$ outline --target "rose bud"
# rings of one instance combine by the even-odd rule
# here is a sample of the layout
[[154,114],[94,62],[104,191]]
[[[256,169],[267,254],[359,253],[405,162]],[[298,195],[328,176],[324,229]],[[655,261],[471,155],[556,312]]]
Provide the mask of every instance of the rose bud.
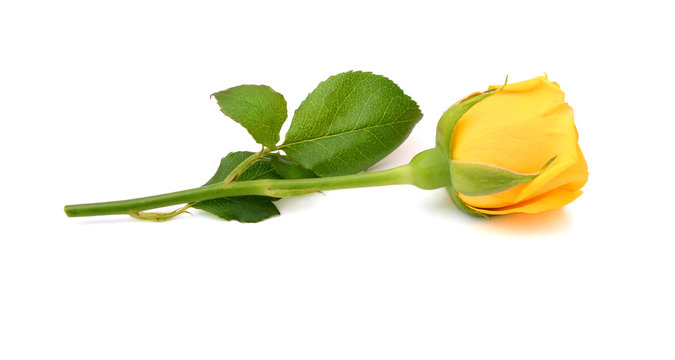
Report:
[[451,184],[447,184],[447,189],[455,204],[467,213],[480,216],[516,213],[536,213],[559,208],[571,202],[582,194],[580,190],[587,181],[588,173],[587,164],[578,144],[578,136],[571,107],[564,101],[564,94],[557,83],[549,81],[545,75],[527,81],[499,86],[492,86],[485,92],[474,93],[450,107],[442,116],[437,127],[437,146],[442,149],[450,161]]

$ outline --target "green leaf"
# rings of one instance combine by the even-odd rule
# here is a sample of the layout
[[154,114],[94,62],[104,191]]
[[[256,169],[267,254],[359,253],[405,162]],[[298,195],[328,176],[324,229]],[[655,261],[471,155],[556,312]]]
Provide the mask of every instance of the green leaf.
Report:
[[459,192],[465,195],[472,196],[479,196],[495,194],[505,191],[515,186],[532,181],[547,167],[557,158],[555,156],[544,165],[540,171],[530,174],[521,174],[505,168],[487,164],[475,162],[451,161],[450,170],[452,182],[452,186]]
[[241,196],[235,197],[207,200],[196,203],[193,207],[206,211],[219,217],[226,220],[235,220],[245,223],[255,223],[280,214],[277,208],[269,198],[260,196]]
[[[194,204],[193,207],[209,212],[217,216],[227,220],[236,220],[242,222],[258,222],[279,214],[278,210],[272,202],[275,198],[260,196],[239,196],[202,201]],[[270,162],[269,158],[263,158],[254,163],[234,181],[239,181],[263,179],[279,179],[280,177],[274,170]],[[205,185],[211,184],[223,181],[235,167],[254,153],[250,152],[234,152],[221,159],[220,165],[216,172],[212,177]]]
[[287,104],[283,96],[267,86],[261,85],[242,85],[212,94],[216,99],[223,113],[245,127],[257,142],[273,150],[280,139],[279,132],[287,117]]
[[[208,182],[203,185],[208,185],[223,181],[235,167],[255,153],[243,151],[229,153],[226,157],[221,159],[221,162],[216,172]],[[271,165],[269,157],[263,157],[263,158],[254,163],[236,179],[241,181],[263,179],[279,179],[281,178],[274,170]]]
[[310,170],[304,168],[286,156],[275,154],[271,154],[270,162],[273,168],[282,178],[287,179],[292,179],[315,178],[319,176]]
[[345,72],[331,77],[322,83],[304,100],[295,113],[284,143],[279,147],[291,158],[307,169],[311,170],[320,176],[331,176],[351,174],[365,170],[386,156],[403,142],[422,116],[417,104],[394,83],[385,77],[366,72]]

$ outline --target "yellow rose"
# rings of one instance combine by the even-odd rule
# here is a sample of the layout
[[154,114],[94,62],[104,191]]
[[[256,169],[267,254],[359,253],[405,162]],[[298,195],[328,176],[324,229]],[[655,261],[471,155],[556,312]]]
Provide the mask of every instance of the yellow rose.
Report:
[[565,101],[560,86],[543,76],[522,82],[500,86],[492,86],[485,93],[475,93],[459,102],[446,111],[439,122],[437,134],[437,145],[444,149],[450,160],[452,183],[447,189],[455,202],[464,211],[477,215],[496,215],[512,213],[536,213],[562,207],[582,195],[580,190],[587,181],[588,171],[585,159],[578,145],[578,135],[574,122],[572,109]]

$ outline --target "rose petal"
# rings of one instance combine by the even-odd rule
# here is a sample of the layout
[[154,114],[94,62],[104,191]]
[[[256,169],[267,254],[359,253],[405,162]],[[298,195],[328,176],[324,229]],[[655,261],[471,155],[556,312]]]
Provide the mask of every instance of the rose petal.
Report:
[[559,208],[573,201],[581,195],[583,191],[570,191],[562,189],[555,189],[539,196],[518,204],[496,209],[485,209],[468,206],[472,209],[478,212],[490,215],[501,215],[513,213],[538,213]]

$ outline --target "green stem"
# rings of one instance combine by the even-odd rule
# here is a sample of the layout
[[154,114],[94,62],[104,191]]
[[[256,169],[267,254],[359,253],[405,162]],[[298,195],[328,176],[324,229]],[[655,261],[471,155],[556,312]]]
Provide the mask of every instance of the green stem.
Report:
[[168,206],[225,197],[251,195],[278,197],[286,197],[303,195],[316,192],[341,189],[406,184],[411,184],[424,189],[431,189],[445,186],[449,178],[448,161],[444,157],[441,151],[435,148],[418,154],[409,164],[386,170],[352,175],[304,179],[289,179],[285,180],[269,179],[245,181],[237,181],[229,183],[223,182],[186,190],[159,195],[119,201],[73,205],[69,205],[64,208],[66,214],[71,217],[90,216],[137,213],[141,211]]
[[[199,202],[195,201],[187,204],[179,209],[169,212],[149,212],[135,211],[128,213],[131,217],[142,220],[157,221],[166,221],[183,213]],[[223,181],[226,185],[234,181],[254,163],[271,152],[271,150],[263,147],[261,151],[250,156],[233,169]]]
[[263,147],[261,151],[257,153],[252,155],[243,161],[233,169],[227,177],[223,181],[224,183],[229,184],[235,180],[246,170],[254,163],[261,158],[272,151]]
[[145,212],[141,211],[135,212],[130,212],[129,215],[134,218],[141,220],[155,221],[159,222],[168,220],[183,213],[190,213],[186,211],[196,203],[190,203],[178,209],[174,210],[170,212]]

